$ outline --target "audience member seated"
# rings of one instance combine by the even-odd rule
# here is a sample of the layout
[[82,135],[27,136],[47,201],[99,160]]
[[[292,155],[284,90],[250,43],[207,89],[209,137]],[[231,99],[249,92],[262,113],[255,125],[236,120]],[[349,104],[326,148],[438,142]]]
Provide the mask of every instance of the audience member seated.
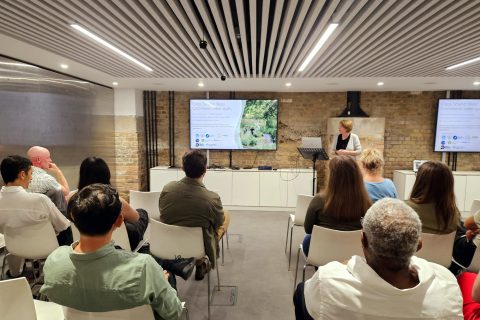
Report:
[[367,212],[363,220],[363,232],[360,240],[365,257],[354,256],[344,263],[332,262],[320,267],[310,280],[299,284],[294,296],[296,319],[441,319],[462,319],[462,303],[461,292],[454,276],[446,269],[439,265],[414,256],[415,252],[421,248],[421,223],[417,214],[400,200],[386,198],[376,202]]
[[[143,237],[148,225],[148,215],[146,211],[142,209],[135,210],[130,206],[128,202],[121,198],[120,199],[122,205],[122,209],[121,213],[124,220],[128,235],[131,249],[134,250],[143,238]],[[111,185],[110,180],[111,174],[108,166],[103,159],[96,157],[88,157],[81,163],[79,177],[78,190],[80,190],[91,184],[99,183]],[[76,193],[77,191],[72,191],[69,197]]]
[[415,182],[409,199],[405,202],[417,212],[422,222],[422,232],[434,234],[448,234],[456,230],[457,232],[453,253],[453,260],[459,263],[460,266],[453,262],[450,269],[454,274],[458,273],[462,266],[468,266],[472,260],[475,250],[475,246],[465,238],[465,230],[460,221],[460,213],[455,203],[454,184],[453,174],[446,164],[438,161],[430,161],[421,165],[417,173]]
[[178,319],[182,312],[182,307],[175,290],[166,281],[167,275],[151,256],[144,254],[131,253],[123,250],[116,250],[112,238],[112,232],[124,222],[121,213],[122,203],[116,190],[106,184],[92,184],[78,191],[70,200],[68,206],[68,212],[80,233],[80,240],[69,246],[59,247],[48,257],[44,267],[45,280],[40,292],[47,296],[49,300],[64,306],[87,312],[102,312],[132,308],[147,304],[151,305],[155,315],[155,319]]
[[476,320],[480,319],[480,277],[475,273],[467,272],[463,272],[457,279],[463,298],[463,314],[465,320]]
[[[68,245],[73,242],[69,219],[67,220],[48,197],[42,194],[30,193],[26,190],[32,177],[32,164],[29,159],[16,155],[12,155],[3,159],[0,165],[0,169],[3,180],[6,185],[0,190],[0,232],[3,234],[6,227],[13,228],[27,226],[48,219],[51,223],[57,235],[57,239],[60,245]],[[15,277],[21,274],[24,261],[20,258],[8,254],[7,258],[10,276]]]
[[[465,236],[463,237],[461,236],[456,239],[455,244],[455,255],[458,259],[458,262],[456,259],[456,264],[460,264],[461,269],[466,269],[470,264],[473,258],[474,254],[476,250],[480,244],[480,235],[478,235],[479,231],[480,223],[480,210],[477,210],[473,215],[466,218],[464,222],[464,226],[466,229]],[[464,256],[468,258],[462,260],[459,256]]]
[[[218,242],[226,231],[228,227],[230,219],[227,211],[223,209],[219,195],[212,191],[207,190],[203,183],[203,179],[206,173],[207,161],[205,154],[199,150],[194,150],[185,154],[182,159],[183,165],[183,169],[186,175],[183,179],[169,183],[164,187],[160,196],[159,205],[161,214],[160,219],[163,223],[181,226],[192,227],[202,227],[204,240],[205,250],[213,268],[215,268],[216,260],[219,250]],[[196,280],[201,280],[208,271],[206,261],[198,260],[197,267],[195,276]]]
[[373,203],[374,203],[380,199],[387,197],[392,198],[397,198],[397,192],[395,186],[391,180],[383,177],[382,174],[383,172],[384,160],[379,150],[375,149],[365,149],[362,153],[359,160],[360,161],[365,187]]
[[58,190],[60,189],[66,197],[69,193],[69,186],[67,181],[59,167],[54,163],[52,161],[49,150],[43,147],[37,146],[33,146],[28,150],[27,154],[33,165],[32,180],[27,191],[44,194],[53,189]]
[[328,228],[345,231],[357,230],[361,229],[361,219],[372,203],[365,188],[359,167],[355,160],[348,156],[338,156],[330,160],[329,165],[329,174],[328,183],[325,191],[315,195],[308,207],[304,223],[304,229],[307,234],[303,242],[303,249],[306,255],[308,255],[313,224]]

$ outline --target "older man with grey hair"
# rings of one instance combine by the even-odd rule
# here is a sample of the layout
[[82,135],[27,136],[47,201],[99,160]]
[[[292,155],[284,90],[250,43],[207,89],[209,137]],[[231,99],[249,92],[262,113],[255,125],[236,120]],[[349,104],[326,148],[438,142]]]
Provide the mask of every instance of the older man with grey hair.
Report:
[[298,285],[294,298],[296,319],[449,319],[463,319],[462,308],[462,297],[455,278],[447,269],[439,265],[414,256],[414,252],[421,249],[421,223],[416,212],[400,200],[385,198],[375,203],[365,214],[361,239],[364,257],[354,256],[345,264],[338,262],[331,262],[319,268],[312,278]]

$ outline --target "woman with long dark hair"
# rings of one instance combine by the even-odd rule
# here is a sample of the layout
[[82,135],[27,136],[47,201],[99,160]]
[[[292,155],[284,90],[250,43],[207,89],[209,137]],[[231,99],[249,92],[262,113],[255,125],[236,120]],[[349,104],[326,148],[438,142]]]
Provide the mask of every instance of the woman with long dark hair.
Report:
[[422,223],[422,233],[447,234],[456,230],[460,224],[460,213],[455,202],[453,174],[446,164],[439,161],[429,161],[421,165],[417,173],[415,182],[409,199],[406,203],[418,213]]
[[317,225],[328,228],[345,231],[358,230],[362,228],[361,223],[361,219],[364,215],[372,203],[365,188],[361,171],[356,161],[349,156],[338,156],[329,161],[329,176],[326,189],[315,196],[312,200],[308,208],[304,224],[304,229],[307,234],[303,243],[304,252],[308,255],[311,235],[313,225]]
[[[130,206],[128,202],[122,198],[120,200],[122,205],[121,214],[122,214],[129,238],[130,245],[132,250],[136,248],[142,239],[148,225],[148,215],[146,211],[142,209],[136,210]],[[88,157],[81,163],[79,176],[78,191],[89,185],[96,183],[111,185],[110,179],[111,177],[110,170],[106,162],[102,158],[96,157]]]

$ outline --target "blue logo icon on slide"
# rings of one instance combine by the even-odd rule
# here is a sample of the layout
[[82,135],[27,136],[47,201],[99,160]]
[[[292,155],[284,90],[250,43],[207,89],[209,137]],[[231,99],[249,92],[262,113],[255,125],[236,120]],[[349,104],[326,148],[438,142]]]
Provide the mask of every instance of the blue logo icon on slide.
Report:
[[199,139],[194,140],[197,142],[199,142]]
[[208,134],[204,135],[207,137],[205,138],[209,138],[210,135]]
[[196,147],[200,146],[199,145],[199,143],[196,143]]
[[459,138],[457,136],[453,136],[453,140],[457,140]]
[[445,141],[441,141],[441,144],[445,144]]
[[197,132],[196,137],[198,138],[200,136]]

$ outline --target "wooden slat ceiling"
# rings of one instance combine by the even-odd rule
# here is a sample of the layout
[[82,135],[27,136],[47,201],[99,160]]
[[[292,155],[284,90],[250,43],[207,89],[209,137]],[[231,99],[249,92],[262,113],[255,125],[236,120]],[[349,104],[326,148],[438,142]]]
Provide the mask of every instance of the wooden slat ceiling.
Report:
[[[235,78],[313,78],[336,77],[473,77],[480,75],[480,62],[452,71],[444,70],[447,66],[480,56],[480,0],[276,0],[108,0],[1,0],[0,5],[0,33],[47,50],[116,77],[137,78],[217,78],[222,74]],[[70,27],[70,23],[77,23],[151,67],[154,71],[148,72],[93,42]],[[298,68],[328,25],[334,21],[340,24],[304,72],[298,72]],[[201,51],[198,44],[203,37],[208,43],[207,49]]]

